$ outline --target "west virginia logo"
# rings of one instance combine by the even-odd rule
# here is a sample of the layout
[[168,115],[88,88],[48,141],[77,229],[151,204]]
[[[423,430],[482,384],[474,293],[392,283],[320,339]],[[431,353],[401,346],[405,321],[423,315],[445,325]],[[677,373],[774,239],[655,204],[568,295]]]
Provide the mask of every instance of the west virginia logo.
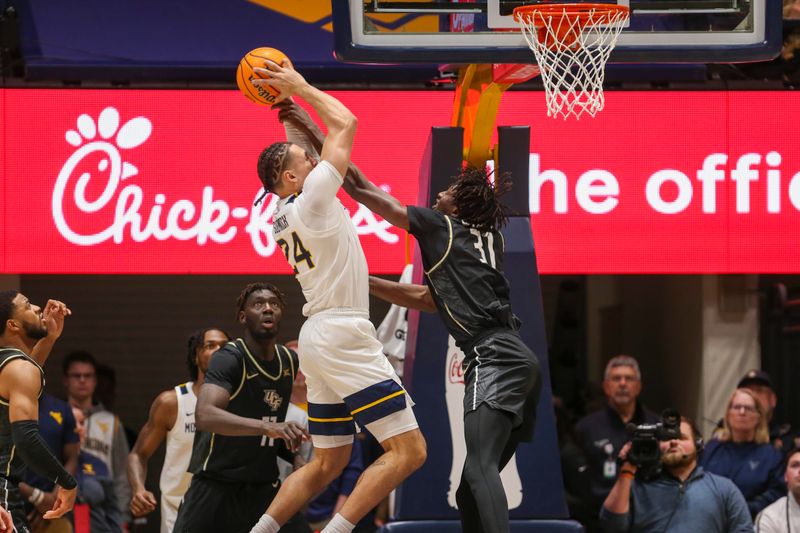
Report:
[[63,416],[61,412],[55,411],[50,411],[49,414],[56,422],[59,425],[63,425]]

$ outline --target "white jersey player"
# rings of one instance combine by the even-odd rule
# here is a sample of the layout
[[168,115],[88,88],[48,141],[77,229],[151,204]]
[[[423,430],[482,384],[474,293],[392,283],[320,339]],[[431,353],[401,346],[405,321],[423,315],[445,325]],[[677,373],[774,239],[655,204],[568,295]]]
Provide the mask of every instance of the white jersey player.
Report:
[[[355,489],[322,533],[347,532],[405,478],[422,465],[426,456],[424,441],[411,408],[413,404],[383,353],[368,315],[368,272],[365,257],[352,222],[336,196],[348,167],[357,120],[341,102],[310,85],[287,63],[282,66],[271,64],[273,70],[257,69],[266,80],[254,80],[254,84],[269,84],[279,89],[282,101],[295,94],[310,103],[327,127],[328,135],[322,144],[319,159],[300,145],[287,142],[275,143],[263,151],[258,162],[258,173],[265,190],[280,197],[273,218],[273,231],[276,241],[294,270],[307,302],[302,311],[308,318],[300,332],[298,350],[301,368],[307,379],[309,429],[315,449],[314,460],[289,476],[253,532],[274,533],[313,496],[338,477],[349,461],[356,424],[367,427],[387,452],[363,473]],[[284,108],[297,105],[289,101],[278,106]]]
[[155,399],[151,407],[148,421],[142,429],[128,457],[128,478],[133,496],[129,507],[134,517],[141,517],[156,509],[155,495],[145,488],[147,462],[166,437],[167,447],[159,484],[161,495],[161,522],[160,533],[170,533],[176,520],[178,508],[192,478],[188,470],[195,433],[195,409],[197,398],[196,393],[202,384],[211,356],[230,339],[228,335],[216,327],[196,331],[189,339],[187,361],[191,374],[195,379],[163,392]]

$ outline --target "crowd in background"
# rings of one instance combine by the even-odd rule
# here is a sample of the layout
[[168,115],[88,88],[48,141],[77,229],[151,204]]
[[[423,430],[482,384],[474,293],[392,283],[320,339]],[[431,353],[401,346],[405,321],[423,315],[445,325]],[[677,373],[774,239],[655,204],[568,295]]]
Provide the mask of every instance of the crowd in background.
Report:
[[[691,527],[693,531],[752,531],[754,522],[758,532],[787,531],[785,527],[770,529],[766,524],[776,505],[790,512],[789,501],[796,506],[800,495],[795,462],[800,461],[800,437],[789,424],[774,418],[777,397],[770,376],[760,369],[747,372],[730,394],[727,407],[709,441],[705,442],[693,421],[684,417],[688,429],[675,438],[653,437],[660,441],[661,457],[656,470],[644,471],[642,465],[629,457],[632,438],[667,422],[668,412],[661,416],[647,408],[639,399],[644,384],[636,358],[621,354],[608,362],[603,379],[605,406],[573,423],[562,403],[556,400],[559,437],[566,494],[571,516],[585,525],[589,532],[657,530],[682,531],[681,527]],[[682,478],[669,458],[671,454],[680,466],[689,466]],[[669,513],[660,517],[656,510],[644,510],[655,502]],[[724,517],[720,524],[712,525],[702,522],[711,516]],[[652,522],[637,526],[636,512],[641,517],[646,514]],[[625,490],[627,506],[619,506],[619,492]],[[706,517],[697,501],[709,503]],[[714,488],[702,488],[710,481]],[[789,525],[789,513],[784,524]]]
[[[52,506],[53,484],[32,473],[21,486],[22,495],[30,501],[29,515],[34,531],[45,532],[73,531],[114,532],[133,530],[147,519],[133,517],[129,508],[132,495],[125,464],[137,435],[114,415],[114,370],[97,362],[87,351],[68,353],[62,364],[65,401],[45,393],[40,404],[40,424],[47,443],[79,481],[79,503],[72,517],[46,522],[40,517]],[[740,515],[746,515],[751,528],[754,521],[762,524],[757,531],[769,531],[770,506],[796,504],[792,491],[800,498],[800,453],[796,453],[800,437],[789,424],[774,418],[777,396],[768,373],[753,369],[745,374],[728,398],[727,409],[707,443],[697,431],[696,475],[716,475],[730,480],[740,496]],[[590,533],[607,530],[611,527],[600,519],[608,498],[627,468],[623,455],[636,426],[661,424],[665,420],[638,400],[644,384],[636,358],[622,354],[608,361],[602,385],[606,405],[573,423],[559,399],[555,400],[565,493],[571,517],[582,523]],[[351,460],[343,475],[309,505],[304,516],[314,531],[319,530],[342,505],[362,472],[380,452],[380,446],[366,433],[355,444]],[[290,416],[301,422],[308,419],[304,378],[299,372],[292,394]],[[385,504],[367,517],[356,531],[373,532],[388,518]],[[291,472],[292,465],[284,463],[282,477]],[[310,446],[303,452],[310,459]]]

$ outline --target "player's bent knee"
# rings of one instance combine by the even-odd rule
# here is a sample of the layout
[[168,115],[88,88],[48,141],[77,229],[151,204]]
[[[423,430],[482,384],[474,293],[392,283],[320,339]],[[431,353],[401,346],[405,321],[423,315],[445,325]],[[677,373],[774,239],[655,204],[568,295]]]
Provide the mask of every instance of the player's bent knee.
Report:
[[473,503],[474,499],[471,493],[471,487],[462,478],[462,481],[457,489],[456,494],[456,501],[459,509],[464,509],[467,504]]
[[467,460],[464,465],[463,476],[469,486],[475,486],[483,482],[485,473],[486,471],[479,462]]
[[351,455],[352,446],[344,446],[346,447],[331,449],[316,449],[314,458],[311,463],[315,463],[316,473],[316,477],[326,485],[339,477],[349,463]]
[[422,434],[418,429],[414,429],[391,438],[381,443],[386,451],[391,451],[399,456],[399,462],[402,466],[409,474],[420,468],[424,463],[427,457],[427,447],[426,442]]

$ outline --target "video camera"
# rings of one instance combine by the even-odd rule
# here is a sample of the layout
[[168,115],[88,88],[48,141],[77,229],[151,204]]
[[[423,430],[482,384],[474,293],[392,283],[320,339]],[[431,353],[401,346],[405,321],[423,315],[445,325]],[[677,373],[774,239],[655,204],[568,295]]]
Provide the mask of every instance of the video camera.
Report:
[[680,439],[680,426],[681,418],[679,412],[673,409],[667,409],[662,412],[661,422],[654,424],[644,424],[638,425],[628,424],[627,429],[632,434],[631,445],[626,460],[640,469],[657,472],[660,468],[660,461],[661,455],[660,442],[675,439]]

